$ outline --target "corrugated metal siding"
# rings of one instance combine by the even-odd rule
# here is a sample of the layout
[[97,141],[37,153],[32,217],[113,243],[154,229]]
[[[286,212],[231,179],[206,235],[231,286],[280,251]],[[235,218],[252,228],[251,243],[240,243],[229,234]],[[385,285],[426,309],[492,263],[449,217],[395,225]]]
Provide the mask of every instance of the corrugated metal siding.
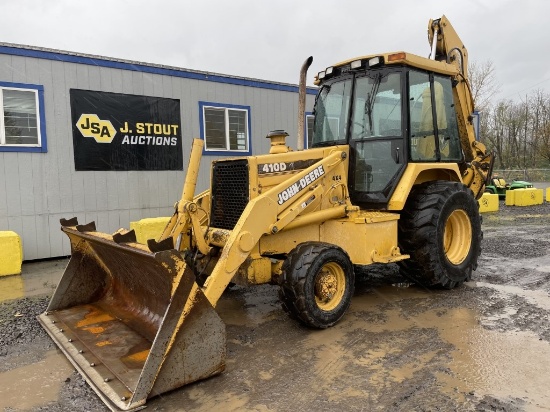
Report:
[[[269,151],[269,141],[264,137],[270,130],[283,129],[291,134],[288,144],[294,147],[297,124],[297,93],[213,82],[36,58],[0,54],[0,81],[19,83],[38,84],[44,86],[44,95],[48,153],[0,152],[0,230],[13,230],[22,236],[25,260],[70,255],[69,239],[60,232],[59,218],[77,216],[81,224],[94,220],[99,231],[112,232],[121,227],[129,228],[129,222],[147,217],[168,216],[173,212],[172,205],[180,198],[185,171],[75,172],[69,92],[73,88],[180,99],[184,158],[185,169],[192,138],[199,137],[199,101],[251,106],[251,142],[253,155]],[[204,155],[198,179],[197,193],[209,187],[210,162],[218,157]],[[306,108],[310,111],[313,105],[314,96],[308,94]]]

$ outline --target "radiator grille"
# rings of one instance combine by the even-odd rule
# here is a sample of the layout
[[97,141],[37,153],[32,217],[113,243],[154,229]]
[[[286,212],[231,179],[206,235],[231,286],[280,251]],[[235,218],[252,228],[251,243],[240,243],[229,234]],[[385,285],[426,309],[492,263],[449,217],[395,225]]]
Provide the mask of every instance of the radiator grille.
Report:
[[213,164],[212,177],[211,208],[211,218],[210,227],[232,230],[241,216],[249,201],[249,179],[248,162],[245,158],[244,160],[219,161]]

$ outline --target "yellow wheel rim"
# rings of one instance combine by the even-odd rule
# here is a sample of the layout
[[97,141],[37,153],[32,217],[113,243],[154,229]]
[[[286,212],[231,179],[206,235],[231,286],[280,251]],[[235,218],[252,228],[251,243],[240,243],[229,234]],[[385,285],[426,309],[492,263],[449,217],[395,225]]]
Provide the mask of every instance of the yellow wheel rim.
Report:
[[452,264],[457,265],[463,262],[468,255],[471,247],[472,239],[472,228],[470,220],[466,212],[462,210],[454,210],[446,221],[444,233],[444,250],[447,258]]
[[316,275],[314,289],[316,303],[321,310],[328,311],[334,310],[341,303],[346,287],[346,279],[344,271],[341,266],[333,262],[331,262],[324,265]]

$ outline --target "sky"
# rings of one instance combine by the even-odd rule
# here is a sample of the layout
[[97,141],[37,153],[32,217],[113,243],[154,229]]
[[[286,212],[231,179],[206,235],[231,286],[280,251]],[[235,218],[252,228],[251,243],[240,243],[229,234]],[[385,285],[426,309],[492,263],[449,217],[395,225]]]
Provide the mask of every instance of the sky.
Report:
[[428,57],[427,27],[429,19],[446,15],[468,49],[471,61],[478,63],[493,61],[499,93],[494,98],[518,101],[538,89],[550,93],[550,26],[547,22],[550,14],[550,1],[544,0],[452,0],[271,0],[194,0],[87,0],[1,0],[0,5],[0,42],[22,44],[245,77],[297,84],[302,63],[310,54],[314,59],[308,77],[308,84],[312,84],[314,74],[337,62],[358,56],[395,51],[404,51]]

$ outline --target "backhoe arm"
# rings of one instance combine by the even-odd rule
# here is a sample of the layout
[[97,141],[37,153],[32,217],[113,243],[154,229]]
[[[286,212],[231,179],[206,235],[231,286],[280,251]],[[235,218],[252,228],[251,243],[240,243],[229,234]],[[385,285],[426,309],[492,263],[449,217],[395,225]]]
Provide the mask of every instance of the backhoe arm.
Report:
[[481,197],[486,183],[492,172],[494,154],[487,151],[486,147],[476,139],[472,121],[473,120],[474,104],[468,76],[468,52],[460,38],[447,18],[443,15],[440,19],[430,20],[428,27],[428,37],[431,47],[430,59],[456,65],[458,72],[454,79],[453,95],[459,128],[460,140],[466,163],[461,168],[463,183],[472,190],[476,198]]

